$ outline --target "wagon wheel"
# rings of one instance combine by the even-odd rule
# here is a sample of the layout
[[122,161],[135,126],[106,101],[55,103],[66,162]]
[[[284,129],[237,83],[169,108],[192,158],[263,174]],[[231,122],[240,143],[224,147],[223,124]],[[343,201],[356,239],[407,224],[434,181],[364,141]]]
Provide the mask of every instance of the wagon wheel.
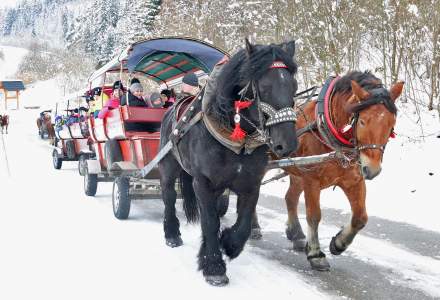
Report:
[[62,165],[62,157],[61,159],[58,155],[58,153],[56,149],[54,149],[52,154],[53,160],[53,165],[55,169],[60,169]]
[[78,170],[80,175],[83,176],[85,175],[85,170],[87,162],[85,161],[89,158],[88,157],[86,154],[82,154],[79,156],[78,165]]
[[230,192],[228,188],[222,195],[221,194],[217,200],[217,212],[219,217],[223,217],[226,213],[228,209],[229,203]]
[[84,174],[84,191],[87,196],[95,196],[96,194],[98,182],[97,174],[91,174],[88,172],[87,165],[85,165]]
[[70,141],[67,141],[65,145],[66,145],[66,153],[68,158],[70,159],[74,159],[76,156],[75,149],[75,145],[73,141],[69,140]]
[[105,152],[106,164],[107,170],[110,170],[113,163],[122,161],[123,159],[121,149],[119,144],[117,140],[112,139],[105,142]]
[[112,199],[113,210],[114,214],[117,219],[124,220],[128,218],[130,210],[131,204],[131,199],[129,193],[129,187],[130,183],[129,178],[125,177],[117,177],[114,182],[113,186]]

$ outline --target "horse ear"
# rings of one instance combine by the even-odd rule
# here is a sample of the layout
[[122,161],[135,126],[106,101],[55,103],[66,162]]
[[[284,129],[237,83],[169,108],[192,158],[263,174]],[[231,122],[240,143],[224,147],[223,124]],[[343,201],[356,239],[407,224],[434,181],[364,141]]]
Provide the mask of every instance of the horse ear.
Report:
[[281,48],[293,58],[295,54],[295,40],[291,40],[293,41],[286,42],[282,44],[281,43]]
[[252,45],[248,39],[249,38],[245,38],[245,42],[247,54],[250,55],[253,53],[254,49],[254,45]]
[[391,100],[395,102],[397,98],[401,95],[403,89],[404,83],[403,81],[396,82],[398,83],[393,84],[390,90],[390,94]]
[[353,94],[359,99],[357,100],[362,100],[366,99],[369,95],[369,93],[362,88],[356,81],[352,80],[351,81],[351,85]]

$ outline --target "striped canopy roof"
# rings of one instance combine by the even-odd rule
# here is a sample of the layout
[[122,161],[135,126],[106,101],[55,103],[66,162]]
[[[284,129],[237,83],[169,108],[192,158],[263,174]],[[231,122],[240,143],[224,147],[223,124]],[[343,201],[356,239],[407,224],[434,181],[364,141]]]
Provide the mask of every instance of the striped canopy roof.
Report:
[[171,81],[184,76],[185,73],[192,72],[204,73],[209,74],[213,68],[225,55],[229,57],[228,53],[205,42],[190,38],[182,38],[173,37],[169,38],[161,38],[151,39],[135,43],[130,46],[120,54],[98,70],[91,74],[89,78],[89,83],[108,72],[133,72],[140,73],[159,84],[167,84]]

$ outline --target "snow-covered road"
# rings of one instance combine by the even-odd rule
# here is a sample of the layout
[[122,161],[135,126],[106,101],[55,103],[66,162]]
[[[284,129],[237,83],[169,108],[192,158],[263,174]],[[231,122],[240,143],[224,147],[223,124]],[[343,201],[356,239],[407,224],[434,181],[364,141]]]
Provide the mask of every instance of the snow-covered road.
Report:
[[[332,264],[332,271],[325,273],[311,271],[304,254],[294,252],[284,235],[285,210],[283,201],[278,195],[284,193],[283,183],[277,183],[263,189],[274,196],[261,196],[258,209],[264,236],[261,241],[251,241],[238,259],[227,262],[230,285],[224,288],[215,288],[207,285],[196,268],[196,255],[199,247],[200,231],[198,225],[187,225],[181,215],[184,246],[174,249],[165,246],[162,228],[162,200],[135,201],[129,220],[121,222],[113,217],[111,206],[111,183],[100,183],[96,197],[84,196],[82,178],[78,175],[76,162],[65,162],[61,171],[54,170],[51,163],[51,149],[47,142],[38,138],[35,123],[37,110],[10,111],[11,123],[9,135],[4,136],[12,176],[7,176],[4,153],[0,147],[0,299],[143,299],[153,297],[202,299],[207,297],[217,299],[245,297],[251,299],[326,299],[330,298],[373,299],[440,299],[440,232],[421,229],[412,225],[372,216],[367,226],[346,253],[339,257],[333,257],[327,250],[331,238],[350,217],[345,211],[331,208],[323,210],[323,223],[320,229],[321,243]],[[231,208],[223,222],[231,224],[236,216]]]

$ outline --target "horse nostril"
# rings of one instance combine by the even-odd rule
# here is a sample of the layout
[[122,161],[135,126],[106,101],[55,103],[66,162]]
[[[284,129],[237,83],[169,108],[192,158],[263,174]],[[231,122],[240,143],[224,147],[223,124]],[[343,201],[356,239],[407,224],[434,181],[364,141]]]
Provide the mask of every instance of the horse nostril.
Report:
[[368,167],[364,166],[363,168],[362,166],[362,170],[363,174],[367,176],[369,174],[369,170]]
[[278,152],[282,152],[283,150],[283,146],[282,145],[279,145],[275,146],[275,151]]

